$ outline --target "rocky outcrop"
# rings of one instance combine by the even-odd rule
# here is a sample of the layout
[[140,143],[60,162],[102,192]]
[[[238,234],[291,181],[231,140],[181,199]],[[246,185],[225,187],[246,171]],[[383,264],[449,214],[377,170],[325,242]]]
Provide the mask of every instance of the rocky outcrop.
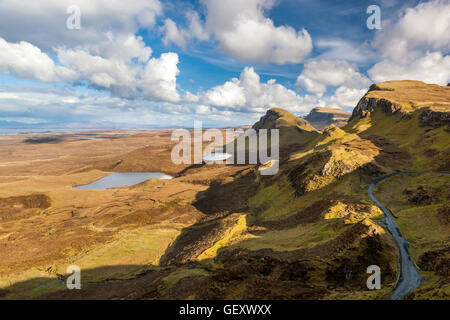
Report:
[[339,109],[329,108],[317,108],[311,109],[311,111],[304,119],[308,121],[314,127],[319,130],[322,130],[333,124],[339,127],[344,126],[347,122],[351,115],[352,114]]
[[428,126],[436,128],[450,124],[450,113],[448,112],[439,112],[430,110],[426,110],[421,113],[419,118],[421,127],[422,126]]
[[261,117],[259,121],[255,123],[252,127],[253,129],[257,130],[265,128],[265,129],[274,128],[276,123],[276,120],[282,116],[275,110],[271,109],[270,108],[265,115]]
[[348,120],[350,121],[356,118],[365,118],[377,108],[381,108],[384,112],[390,115],[397,113],[401,110],[401,106],[398,104],[392,102],[385,99],[372,98],[368,98],[365,96],[359,101],[357,105],[354,109],[351,118]]
[[174,264],[185,263],[196,258],[204,251],[209,248],[215,243],[224,237],[236,224],[240,216],[236,214],[232,215],[205,223],[199,223],[189,228],[184,229],[183,231],[177,239],[161,258],[160,264],[164,266]]
[[309,122],[302,118],[294,116],[294,115],[287,111],[279,108],[273,108],[268,110],[266,114],[257,122],[251,127],[256,130],[263,129],[278,129],[282,127],[297,127],[304,130],[309,131],[315,131],[315,129],[311,126]]
[[419,261],[419,265],[422,270],[428,271],[432,271],[436,272],[440,276],[448,277],[450,273],[449,263],[450,261],[450,247],[439,250],[431,251],[425,253],[420,256]]
[[421,186],[414,190],[408,189],[407,189],[402,192],[407,196],[408,202],[413,204],[417,206],[421,206],[433,204],[434,200],[431,194]]
[[362,99],[360,100],[355,108],[349,121],[369,116],[375,110],[382,110],[388,115],[401,114],[403,119],[407,120],[411,118],[413,113],[417,111],[422,111],[420,118],[420,124],[423,126],[439,127],[448,124],[450,107],[450,92],[448,86],[441,86],[432,84],[428,84],[418,81],[388,81],[372,85]]

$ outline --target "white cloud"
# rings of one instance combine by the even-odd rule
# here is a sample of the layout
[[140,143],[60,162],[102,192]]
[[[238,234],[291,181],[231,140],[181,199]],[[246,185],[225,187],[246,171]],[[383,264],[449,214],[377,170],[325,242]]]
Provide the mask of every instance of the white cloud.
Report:
[[446,51],[450,50],[450,1],[446,0],[435,0],[422,3],[413,8],[408,8],[401,13],[398,20],[394,23],[384,26],[377,34],[374,42],[374,46],[379,49],[382,56],[400,62],[410,62],[418,58],[423,55],[428,51]]
[[80,81],[87,81],[89,85],[99,88],[107,89],[119,97],[130,98],[142,96],[148,100],[177,102],[180,98],[176,86],[176,78],[179,73],[177,65],[179,61],[177,53],[163,53],[160,58],[149,59],[152,50],[144,45],[142,38],[131,35],[120,35],[116,38],[109,34],[109,39],[95,45],[80,47],[76,49],[56,48],[58,65],[45,53],[35,46],[27,42],[9,43],[0,37],[0,72],[9,73],[19,77],[38,80],[44,82],[63,82],[76,83]]
[[240,85],[240,81],[234,77],[231,81],[226,81],[223,85],[217,86],[213,88],[209,91],[205,93],[203,97],[203,101],[207,104],[224,107],[229,107],[244,106],[246,103],[246,99],[243,87]]
[[202,105],[198,105],[195,110],[196,110],[197,115],[198,114],[203,114],[208,115],[212,113],[212,108],[210,106]]
[[194,102],[198,102],[199,101],[199,97],[196,95],[188,91],[186,91],[184,95],[183,101],[184,100],[186,102],[190,103]]
[[110,89],[114,92],[115,89],[120,90],[120,95],[129,97],[132,96],[135,90],[134,79],[136,72],[125,61],[114,59],[107,59],[97,55],[93,55],[87,51],[79,49],[75,50],[70,49],[66,50],[62,49],[57,50],[59,62],[66,66],[67,66],[76,72],[78,80],[88,80],[90,84],[99,87]]
[[334,94],[330,97],[324,100],[324,106],[328,107],[341,108],[345,107],[350,108],[356,107],[358,102],[364,95],[367,91],[367,89],[348,88],[344,86],[340,86],[342,87],[337,88]]
[[161,127],[188,126],[193,125],[193,120],[202,120],[205,126],[215,126],[252,124],[262,115],[258,113],[249,113],[235,112],[228,110],[221,110],[205,105],[187,105],[164,102],[150,102],[142,99],[128,100],[117,97],[112,97],[100,91],[78,92],[72,89],[40,85],[36,86],[5,85],[0,87],[0,126],[5,124],[1,121],[16,121],[26,124],[34,124],[39,123],[44,124],[48,127],[62,128],[66,124],[74,128],[92,128],[111,127],[115,125],[122,127],[153,128]]
[[177,53],[163,53],[159,59],[152,58],[147,64],[138,83],[138,85],[142,91],[144,96],[149,99],[154,100],[177,102],[180,98],[176,88],[176,78],[179,73],[179,70],[177,66],[179,59]]
[[299,87],[303,88],[312,93],[320,95],[326,92],[328,86],[339,86],[343,85],[348,88],[353,88],[360,89],[368,87],[371,83],[369,79],[360,73],[358,71],[356,66],[345,61],[339,60],[334,61],[328,60],[314,60],[305,64],[302,72],[297,79],[296,84]]
[[379,51],[384,59],[375,65],[367,72],[375,82],[391,80],[416,80],[444,85],[450,81],[450,40],[450,0],[436,0],[422,3],[413,8],[408,8],[401,12],[397,21],[386,26],[377,34],[373,44]]
[[189,22],[189,31],[192,36],[197,39],[202,41],[206,41],[209,40],[210,36],[209,32],[204,28],[204,26],[201,21],[198,13],[194,11],[191,10],[186,13],[186,16]]
[[0,72],[9,73],[16,76],[31,79],[36,79],[44,82],[61,81],[75,78],[75,73],[72,71],[64,67],[56,66],[53,60],[44,53],[37,47],[27,42],[22,41],[18,43],[9,43],[0,37]]
[[190,11],[186,15],[189,22],[188,30],[181,29],[171,20],[166,20],[164,28],[165,32],[164,39],[165,44],[172,42],[183,48],[189,39],[209,40],[211,34],[217,40],[222,51],[233,56],[236,60],[268,63],[272,62],[277,64],[294,63],[300,63],[309,55],[312,49],[312,39],[305,29],[298,31],[289,26],[275,26],[272,20],[264,16],[264,10],[270,9],[275,3],[271,0],[230,0],[226,1],[218,0],[201,0],[207,9],[206,20],[204,26],[200,20],[198,13]]
[[[155,24],[156,17],[162,14],[162,6],[159,0],[137,0],[132,2],[103,0],[43,0],[38,2],[29,0],[19,2],[10,0],[0,0],[0,33],[5,39],[1,38],[0,71],[9,73],[16,76],[47,82],[68,82],[74,84],[80,83],[108,90],[114,95],[127,98],[143,97],[149,100],[162,101],[176,101],[180,99],[176,86],[178,55],[174,53],[162,54],[160,58],[151,58],[152,49],[146,45],[142,38],[134,35],[139,29],[152,28]],[[81,14],[81,30],[69,30],[66,26],[66,20],[69,16],[65,10],[72,5],[79,6]]]
[[[46,52],[50,52],[54,46],[65,46],[72,47],[80,45],[95,44],[105,39],[107,32],[133,34],[137,32],[139,28],[153,28],[157,16],[162,14],[162,6],[159,0],[112,1],[108,0],[42,0],[38,1],[30,0],[0,0],[0,35],[4,36],[7,41],[11,42],[26,41],[34,44]],[[66,21],[69,16],[66,12],[67,8],[72,5],[77,5],[81,11],[81,30],[70,30],[66,28]]]
[[308,101],[308,97],[301,97],[294,91],[289,89],[273,80],[262,83],[259,76],[252,67],[247,67],[242,71],[239,79],[234,78],[230,81],[225,82],[223,85],[217,86],[206,92],[200,94],[202,103],[219,107],[224,107],[245,112],[265,112],[266,109],[276,107],[284,108],[292,112],[306,112],[313,107]]
[[[59,61],[77,72],[79,79],[84,79],[94,86],[110,89],[112,93],[121,97],[130,98],[142,95],[149,100],[174,102],[179,100],[179,95],[176,89],[176,78],[179,72],[177,65],[179,56],[175,53],[163,53],[160,58],[153,58],[149,59],[151,51],[143,42],[142,38],[129,35],[125,37],[111,38],[105,44],[101,44],[96,47],[89,47],[77,50],[58,48],[57,52]],[[135,57],[140,63],[133,63]]]
[[184,49],[185,49],[188,42],[197,39],[201,41],[206,41],[210,39],[210,34],[205,28],[201,21],[198,13],[192,10],[186,12],[185,16],[188,22],[188,28],[183,28],[179,27],[176,22],[169,18],[164,21],[164,25],[160,29],[163,34],[163,42],[166,46],[172,43]]
[[142,37],[131,34],[126,34],[122,33],[114,34],[112,32],[108,32],[105,40],[85,47],[89,49],[93,54],[102,56],[108,59],[112,59],[118,61],[125,61],[136,58],[138,62],[146,62],[152,54],[152,49],[145,44]]
[[162,29],[164,36],[162,40],[163,42],[166,46],[170,44],[171,43],[173,43],[177,45],[182,48],[186,47],[187,38],[189,38],[189,33],[186,31],[177,27],[177,24],[171,19],[169,18],[164,21],[164,25]]
[[[374,56],[365,43],[360,46],[346,40],[334,38],[322,38],[314,43],[321,54],[307,62],[295,85],[311,93],[301,95],[274,80],[263,82],[252,67],[244,68],[239,77],[196,94],[177,88],[179,56],[171,51],[152,58],[152,50],[136,33],[141,29],[154,27],[156,18],[162,15],[162,4],[157,0],[138,0],[130,2],[106,0],[60,0],[24,1],[0,0],[0,72],[43,82],[62,82],[89,86],[83,95],[75,90],[52,92],[47,85],[28,91],[0,90],[0,110],[3,115],[35,122],[41,113],[51,118],[82,119],[98,118],[106,121],[150,123],[159,123],[152,114],[169,114],[165,119],[166,123],[190,121],[195,118],[234,123],[251,123],[269,108],[282,107],[296,114],[304,114],[315,106],[354,107],[372,82],[351,62],[358,63],[372,61]],[[217,58],[236,66],[235,60],[282,64],[302,62],[312,51],[312,39],[306,30],[297,30],[285,25],[276,26],[266,13],[275,5],[276,0],[200,0],[205,7],[204,16],[190,9],[186,10],[184,24],[164,17],[162,42],[185,48],[192,42],[213,40],[221,51],[231,56]],[[379,52],[382,59],[367,72],[375,82],[399,79],[412,79],[441,84],[450,82],[450,1],[433,0],[404,11],[396,22],[388,22],[376,35],[373,45]],[[82,30],[66,29],[67,7],[74,4],[81,8]],[[331,96],[324,95],[329,86],[338,87]],[[215,58],[207,56],[201,58],[210,61]],[[393,4],[393,0],[382,0],[387,4]],[[175,121],[170,114],[177,114]],[[113,93],[109,97],[105,90]]]
[[365,63],[369,61],[374,61],[376,58],[373,48],[366,42],[360,45],[355,44],[346,40],[337,38],[322,38],[314,41],[314,46],[317,48],[325,51],[314,59],[321,60],[340,60],[344,58],[346,61],[358,63]]
[[376,82],[391,80],[417,80],[429,83],[434,83],[442,85],[446,85],[450,80],[450,55],[443,56],[440,52],[432,52],[409,63],[401,63],[391,60],[385,60],[374,65],[368,72],[372,79]]

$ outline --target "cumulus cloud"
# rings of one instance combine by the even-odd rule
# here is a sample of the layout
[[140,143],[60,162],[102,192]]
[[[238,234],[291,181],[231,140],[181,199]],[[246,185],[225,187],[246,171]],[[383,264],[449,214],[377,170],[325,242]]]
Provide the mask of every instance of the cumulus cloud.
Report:
[[408,8],[401,12],[398,20],[394,23],[390,23],[377,33],[374,43],[374,46],[379,49],[382,56],[400,62],[409,61],[413,61],[421,56],[427,51],[446,51],[450,50],[450,2],[446,0],[435,0],[422,3],[413,8]]
[[[0,34],[6,38],[0,38],[0,72],[5,72],[20,77],[46,82],[66,82],[74,84],[86,84],[96,88],[109,90],[113,95],[126,98],[142,97],[149,100],[177,102],[180,98],[176,86],[178,55],[174,53],[166,53],[157,58],[150,58],[153,50],[135,33],[140,29],[154,27],[157,18],[162,12],[162,6],[159,0],[137,0],[132,2],[101,0],[59,0],[25,1],[0,0]],[[66,28],[67,8],[72,5],[79,6],[81,14],[81,30],[70,30]]]
[[9,43],[0,37],[0,72],[9,73],[16,76],[31,79],[36,79],[40,81],[48,82],[68,80],[72,80],[76,77],[75,72],[64,67],[56,66],[53,60],[44,53],[37,47],[27,42],[22,41],[18,43]]
[[275,2],[271,0],[230,0],[226,1],[218,0],[202,0],[207,12],[205,22],[201,22],[198,13],[192,11],[188,12],[189,29],[180,29],[172,20],[166,20],[163,28],[165,32],[164,39],[165,44],[174,43],[184,48],[188,39],[208,40],[212,36],[219,44],[220,50],[232,56],[239,61],[246,61],[283,64],[290,63],[300,63],[309,55],[312,49],[312,40],[308,32],[304,29],[297,31],[289,26],[275,26],[273,21],[264,15],[265,11],[271,9]]
[[329,107],[340,108],[351,108],[356,107],[358,102],[364,95],[367,91],[367,89],[363,89],[349,88],[344,86],[340,86],[342,87],[337,88],[335,92],[332,96],[327,98],[323,100],[323,106]]
[[177,45],[182,48],[186,48],[186,42],[190,35],[191,34],[186,31],[187,30],[179,29],[177,25],[172,19],[168,18],[164,22],[162,29],[164,36],[162,40],[163,42],[166,46],[170,44],[171,43],[173,43]]
[[144,95],[144,97],[154,100],[177,102],[180,98],[176,88],[176,78],[179,73],[177,65],[179,61],[178,54],[169,52],[171,53],[163,53],[160,58],[152,58],[147,64],[138,83],[138,84]]
[[255,71],[253,67],[246,67],[241,73],[239,78],[234,78],[205,92],[199,94],[200,102],[205,105],[210,105],[235,112],[258,113],[263,113],[269,108],[280,107],[296,114],[306,114],[313,108],[319,106],[325,106],[338,108],[349,107],[354,107],[362,96],[364,95],[370,82],[365,78],[365,85],[364,86],[357,82],[347,81],[349,87],[343,85],[336,89],[335,93],[331,96],[327,97],[306,94],[301,96],[272,79],[266,82],[261,82],[260,77]]
[[186,91],[183,98],[184,101],[190,103],[197,102],[199,101],[199,97],[195,94],[192,93],[188,91]]
[[342,85],[348,88],[362,89],[368,87],[371,83],[369,79],[360,73],[358,71],[356,66],[345,61],[341,60],[332,61],[330,60],[313,60],[305,64],[302,72],[297,79],[296,84],[299,87],[303,88],[312,93],[320,95],[326,92],[328,86],[340,86]]
[[99,87],[110,89],[112,93],[118,96],[126,98],[136,97],[141,95],[147,99],[157,101],[167,101],[176,102],[180,98],[176,88],[176,78],[179,72],[177,65],[179,61],[177,53],[163,53],[160,58],[152,58],[141,65],[137,65],[132,62],[132,57],[127,60],[112,58],[108,59],[100,56],[95,55],[83,50],[66,50],[58,49],[58,58],[62,64],[69,66],[77,72],[79,78],[88,80],[90,84]]
[[94,87],[110,90],[113,95],[126,98],[132,98],[141,96],[149,100],[177,102],[180,98],[176,86],[176,80],[179,70],[177,66],[179,61],[177,53],[164,53],[158,58],[150,58],[151,49],[145,46],[142,38],[129,34],[116,37],[110,35],[108,39],[95,45],[80,47],[76,49],[68,49],[64,47],[55,48],[59,64],[56,64],[48,55],[35,46],[27,42],[11,43],[0,37],[0,72],[9,73],[19,77],[38,80],[44,82],[63,82],[76,83],[83,81]]
[[165,46],[172,44],[172,43],[184,49],[189,41],[196,39],[202,41],[206,41],[210,39],[210,34],[205,28],[201,21],[198,13],[190,9],[185,15],[188,24],[187,28],[182,28],[178,26],[176,22],[169,18],[164,21],[164,25],[159,29],[163,32],[163,36],[162,40]]
[[275,26],[272,20],[264,16],[264,11],[269,9],[274,5],[274,1],[270,0],[245,0],[247,1],[235,0],[226,1],[218,0],[202,0],[207,9],[206,22],[206,28],[212,32],[215,38],[219,43],[222,50],[240,61],[271,62],[281,64],[302,62],[310,53],[312,49],[312,41],[308,32],[305,29],[298,31],[289,26]]
[[141,37],[128,33],[129,34],[120,33],[114,34],[111,32],[107,32],[105,40],[86,46],[93,54],[102,56],[108,59],[112,59],[118,61],[126,61],[131,59],[135,59],[139,62],[146,62],[152,54],[152,49],[146,45]]
[[123,95],[126,90],[130,94],[124,94],[130,96],[135,89],[133,83],[134,77],[133,70],[123,61],[112,59],[107,59],[97,55],[93,55],[87,51],[79,49],[77,50],[67,49],[69,50],[58,49],[58,58],[60,62],[75,71],[79,80],[87,80],[92,85],[98,87],[115,90],[120,88]]
[[203,114],[208,115],[212,113],[213,112],[211,107],[210,106],[202,105],[198,105],[195,110],[197,114]]
[[[312,50],[312,40],[307,30],[298,30],[286,25],[276,25],[266,14],[276,4],[276,0],[201,0],[205,12],[187,10],[183,22],[165,17],[156,24],[156,19],[162,16],[162,6],[159,0],[138,0],[130,2],[103,0],[59,0],[25,1],[0,0],[0,72],[48,83],[61,82],[84,86],[83,93],[62,90],[54,91],[45,86],[26,91],[0,89],[0,110],[3,115],[34,122],[43,114],[56,119],[90,119],[96,117],[107,121],[152,123],[154,114],[169,123],[183,124],[195,118],[228,123],[251,123],[269,108],[281,107],[301,116],[317,106],[354,107],[372,82],[353,64],[379,60],[367,73],[376,82],[388,80],[412,79],[441,84],[450,82],[450,2],[443,0],[433,0],[402,11],[397,21],[388,21],[376,35],[372,45],[377,50],[369,50],[367,42],[360,46],[350,41],[337,38],[322,38],[314,43],[320,55],[306,62],[296,82],[296,87],[308,92],[301,94],[274,80],[264,82],[251,66],[244,68],[239,76],[212,88],[193,93],[177,88],[179,58],[177,53],[169,52],[153,57],[151,48],[137,35],[139,30],[162,25],[162,42],[167,45],[174,44],[185,49],[191,42],[212,40],[235,66],[237,61],[282,64],[303,62]],[[82,27],[79,31],[66,29],[67,7],[74,4],[80,6]],[[329,96],[329,87],[338,88]],[[212,61],[213,57],[206,55],[205,60]]]
[[450,80],[450,56],[448,55],[443,56],[441,52],[429,52],[424,56],[416,59],[409,63],[401,63],[391,60],[383,60],[372,67],[368,72],[372,79],[376,82],[391,80],[417,80],[429,83],[434,83],[442,85],[446,85]]
[[266,82],[261,82],[260,77],[255,71],[253,67],[246,67],[241,73],[240,78],[235,78],[226,82],[222,85],[217,86],[206,92],[200,94],[202,104],[224,107],[245,112],[264,112],[266,109],[276,107],[284,108],[293,112],[306,112],[313,107],[311,103],[307,103],[308,97],[301,97],[294,91],[289,89],[272,79]]
[[231,81],[226,81],[223,85],[217,86],[213,88],[209,91],[205,93],[203,97],[203,101],[207,104],[211,104],[217,106],[226,107],[230,107],[245,106],[246,100],[244,89],[241,85],[240,80],[234,77]]
[[[162,6],[159,0],[112,1],[108,0],[42,0],[38,1],[28,0],[17,1],[13,0],[0,0],[0,34],[4,36],[7,41],[12,42],[26,41],[32,43],[48,53],[53,47],[62,45],[70,47],[79,45],[94,44],[105,39],[107,32],[133,34],[137,32],[139,28],[153,28],[157,17],[162,14]],[[73,5],[79,6],[81,13],[81,30],[70,30],[66,28],[66,21],[69,16],[67,8]]]
[[[125,103],[120,98],[104,96],[106,95],[98,91],[89,92],[89,94],[78,92],[72,89],[46,86],[14,85],[7,85],[0,88],[0,114],[6,119],[22,119],[22,121],[29,123],[49,123],[70,121],[71,122],[97,120],[102,120],[103,116],[119,111],[124,109]],[[102,118],[97,116],[102,114]]]
[[399,80],[417,80],[444,85],[450,81],[450,40],[450,2],[443,0],[435,0],[422,3],[413,8],[408,8],[401,12],[398,21],[390,24],[377,34],[373,44],[379,51],[382,56],[383,60],[374,65],[368,72],[374,81]]

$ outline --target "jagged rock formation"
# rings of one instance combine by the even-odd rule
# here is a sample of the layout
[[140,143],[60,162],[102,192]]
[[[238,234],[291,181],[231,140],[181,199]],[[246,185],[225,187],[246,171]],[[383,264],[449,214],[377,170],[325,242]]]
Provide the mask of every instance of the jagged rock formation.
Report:
[[422,112],[421,121],[421,125],[439,126],[447,124],[449,120],[448,113],[450,109],[450,88],[432,84],[428,84],[418,81],[388,81],[372,85],[364,97],[360,100],[355,108],[349,121],[367,117],[377,109],[381,110],[387,114],[391,115],[399,113],[406,119],[410,119],[413,113],[417,111]]
[[446,125],[448,126],[450,123],[450,113],[448,112],[441,112],[429,110],[424,110],[420,115],[420,124],[424,126],[439,127]]
[[311,110],[309,114],[304,118],[306,120],[314,127],[318,130],[322,130],[333,124],[339,127],[346,125],[351,115],[351,113],[346,112],[342,110],[333,108],[326,108],[318,107]]

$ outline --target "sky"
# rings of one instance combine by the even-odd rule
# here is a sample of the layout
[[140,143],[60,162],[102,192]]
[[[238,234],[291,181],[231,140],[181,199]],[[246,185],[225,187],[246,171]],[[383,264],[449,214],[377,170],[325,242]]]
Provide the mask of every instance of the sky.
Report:
[[[305,115],[316,106],[331,107],[351,111],[373,83],[391,80],[416,80],[444,85],[450,81],[450,0],[357,0],[345,1],[323,0],[89,0],[0,0],[0,127],[18,128],[31,127],[58,128],[153,128],[192,127],[194,120],[202,120],[204,127],[222,127],[253,124],[272,107],[284,108],[299,116]],[[369,28],[377,17],[368,8],[374,5],[379,8],[380,28]]]

